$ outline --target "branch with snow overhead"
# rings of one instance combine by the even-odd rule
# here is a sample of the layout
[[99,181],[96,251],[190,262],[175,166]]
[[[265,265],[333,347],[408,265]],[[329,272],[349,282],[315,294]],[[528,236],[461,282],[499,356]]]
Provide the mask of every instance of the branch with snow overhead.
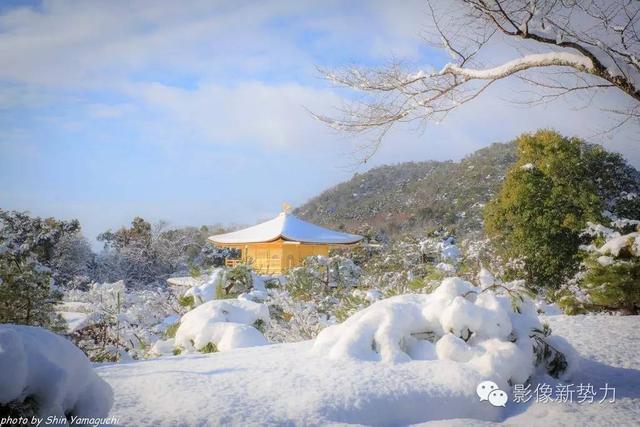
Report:
[[465,68],[458,65],[449,63],[437,74],[442,75],[450,74],[460,76],[469,79],[481,79],[485,80],[494,79],[501,79],[522,71],[532,68],[552,66],[564,66],[571,67],[588,72],[594,69],[592,60],[582,55],[563,52],[552,52],[541,54],[533,54],[509,61],[499,66],[482,70]]
[[[578,0],[571,3],[536,0],[457,0],[446,10],[433,0],[426,3],[432,20],[428,43],[445,49],[453,60],[438,70],[408,70],[399,63],[381,68],[363,68],[353,67],[343,70],[320,70],[326,79],[335,85],[355,90],[359,93],[358,98],[340,109],[338,118],[315,113],[317,119],[338,130],[354,133],[373,131],[374,137],[364,156],[364,162],[374,154],[389,129],[397,123],[417,121],[437,123],[445,119],[450,112],[481,95],[492,83],[516,75],[536,88],[531,99],[523,103],[533,105],[541,100],[550,101],[571,93],[604,91],[614,89],[622,92],[622,108],[602,106],[603,110],[613,113],[620,119],[609,130],[630,123],[637,124],[640,114],[640,3],[621,0]],[[510,39],[517,40],[519,56],[488,68],[479,58],[483,53],[486,59],[496,56],[489,52],[490,43],[499,36],[501,44]],[[542,70],[547,69],[562,71],[560,78],[551,77]]]

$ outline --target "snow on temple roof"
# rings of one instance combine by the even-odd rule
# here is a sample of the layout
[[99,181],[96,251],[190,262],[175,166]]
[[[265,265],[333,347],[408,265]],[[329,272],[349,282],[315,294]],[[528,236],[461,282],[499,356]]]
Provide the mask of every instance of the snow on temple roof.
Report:
[[288,212],[282,212],[276,217],[270,220],[260,224],[240,230],[224,234],[215,235],[208,238],[214,243],[227,244],[254,243],[269,242],[281,238],[285,240],[306,243],[331,244],[352,244],[358,242],[364,238],[358,235],[340,232],[335,231],[309,223],[300,219]]

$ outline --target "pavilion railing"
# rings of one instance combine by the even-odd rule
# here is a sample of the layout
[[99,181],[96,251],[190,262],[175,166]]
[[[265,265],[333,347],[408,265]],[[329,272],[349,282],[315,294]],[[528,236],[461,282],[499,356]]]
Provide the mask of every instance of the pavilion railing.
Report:
[[240,259],[231,259],[227,258],[226,260],[225,258],[225,266],[233,268],[242,263],[242,260]]

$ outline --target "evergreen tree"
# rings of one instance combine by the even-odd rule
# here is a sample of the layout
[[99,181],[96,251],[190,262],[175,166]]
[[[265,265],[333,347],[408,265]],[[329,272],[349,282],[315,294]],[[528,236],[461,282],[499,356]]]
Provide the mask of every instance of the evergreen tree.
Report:
[[51,265],[54,258],[56,244],[66,235],[76,233],[79,229],[78,221],[59,221],[52,218],[44,219],[30,216],[23,212],[4,211],[0,209],[0,323],[14,323],[50,327],[55,326],[61,319],[54,314],[54,307],[61,299],[61,293],[54,288],[51,270]]
[[[578,279],[578,283],[589,299],[587,304],[590,308],[619,311],[623,314],[640,314],[640,233],[635,231],[625,234],[624,226],[620,231],[611,233],[610,229],[600,228],[609,231],[605,243],[597,249],[593,249],[594,245],[587,246],[592,249],[590,254],[584,261],[584,271]],[[617,223],[637,223],[637,221],[631,221],[624,219]],[[601,240],[601,236],[597,236],[595,243]]]
[[578,253],[579,246],[585,239],[580,236],[588,221],[599,220],[603,207],[589,162],[593,157],[587,145],[581,140],[574,138],[566,138],[553,131],[543,130],[532,134],[524,134],[516,140],[518,151],[518,161],[509,171],[499,193],[486,207],[484,213],[486,232],[509,258],[522,260],[523,268],[517,273],[525,278],[530,286],[556,288],[575,273],[580,261]]

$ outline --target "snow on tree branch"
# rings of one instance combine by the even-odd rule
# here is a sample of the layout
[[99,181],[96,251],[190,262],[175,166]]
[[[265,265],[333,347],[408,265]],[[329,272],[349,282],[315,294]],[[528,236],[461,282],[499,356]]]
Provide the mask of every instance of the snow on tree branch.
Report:
[[[398,62],[384,68],[364,68],[352,67],[341,70],[319,70],[334,85],[354,90],[358,95],[340,109],[336,117],[314,113],[315,118],[338,130],[354,133],[373,132],[373,141],[363,149],[364,162],[375,153],[385,135],[394,124],[417,121],[424,123],[442,121],[453,110],[481,95],[492,83],[516,75],[533,88],[530,100],[524,102],[532,105],[541,100],[548,101],[570,94],[580,93],[593,94],[604,91],[617,90],[621,95],[614,106],[602,105],[601,109],[619,118],[608,131],[627,124],[638,125],[640,114],[640,2],[627,0],[577,0],[569,2],[553,2],[542,0],[456,0],[449,2],[429,0],[427,4],[432,21],[426,41],[447,51],[453,61],[438,69],[423,67],[412,70]],[[494,65],[486,65],[494,61],[496,49],[514,46],[514,53],[521,55]]]
[[461,76],[468,79],[501,79],[509,76],[521,71],[536,67],[557,66],[566,66],[587,71],[593,70],[593,63],[591,59],[582,55],[563,52],[553,52],[542,54],[533,54],[509,61],[500,66],[481,70],[465,68],[458,65],[450,63],[446,65],[439,73],[441,75],[449,74]]

